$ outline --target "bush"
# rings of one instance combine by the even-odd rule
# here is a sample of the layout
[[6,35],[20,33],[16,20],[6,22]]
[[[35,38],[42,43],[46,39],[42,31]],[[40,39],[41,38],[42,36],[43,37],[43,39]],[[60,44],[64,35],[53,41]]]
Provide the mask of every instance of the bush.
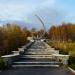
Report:
[[5,68],[5,64],[2,58],[0,58],[0,69],[4,69]]
[[71,68],[75,70],[75,64],[72,64],[68,66],[72,67]]
[[68,64],[71,68],[75,70],[75,57],[70,56],[68,63]]

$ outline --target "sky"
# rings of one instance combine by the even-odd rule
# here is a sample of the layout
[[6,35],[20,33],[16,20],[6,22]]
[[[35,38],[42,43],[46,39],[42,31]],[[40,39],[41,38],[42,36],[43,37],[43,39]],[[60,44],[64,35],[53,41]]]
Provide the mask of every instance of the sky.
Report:
[[37,14],[44,22],[46,26],[47,27],[48,27],[55,24],[55,25],[60,24],[64,22],[68,23],[69,22],[75,23],[75,0],[0,0],[0,20],[3,21],[11,21],[9,20],[13,21],[11,20],[19,21],[23,21],[30,24],[35,25],[39,25],[39,22],[35,15]]

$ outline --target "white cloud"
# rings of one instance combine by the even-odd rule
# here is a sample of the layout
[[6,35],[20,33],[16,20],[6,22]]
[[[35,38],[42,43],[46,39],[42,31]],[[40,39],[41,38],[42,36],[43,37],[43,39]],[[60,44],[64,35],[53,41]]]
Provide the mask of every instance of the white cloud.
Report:
[[65,18],[65,15],[69,16],[68,15],[70,14],[65,14],[64,12],[65,10],[68,11],[64,8],[63,10],[61,5],[60,7],[59,5],[63,4],[61,3],[57,5],[58,0],[0,0],[0,18],[4,20],[24,20],[30,23],[37,24],[40,24],[38,23],[37,23],[36,19],[34,15],[37,14],[42,18],[47,25],[50,24],[56,23],[54,24],[59,23],[65,20],[66,19],[67,21],[67,18]]
[[15,19],[18,20],[24,18],[22,17],[27,17],[27,15],[28,15],[32,12],[34,11],[35,7],[32,5],[24,4],[26,5],[19,4],[13,5],[15,4],[5,4],[5,7],[4,5],[0,3],[0,18],[5,19],[13,19],[11,20]]
[[16,0],[9,0],[11,1],[7,0],[8,1],[4,0],[1,0],[0,3],[0,18],[4,19],[5,20],[6,19],[11,20],[9,19],[14,20],[12,19],[17,20],[23,20],[25,17],[25,19],[33,13],[35,13],[35,11],[40,11],[40,10],[45,8],[48,7],[53,6],[55,4],[56,0],[43,0],[39,1],[41,0],[35,0],[37,1],[33,0],[29,1],[31,0],[21,0],[23,1],[18,0],[14,1]]
[[47,0],[41,4],[43,5],[41,6],[47,7],[47,6],[51,7],[55,5],[56,1],[57,0]]

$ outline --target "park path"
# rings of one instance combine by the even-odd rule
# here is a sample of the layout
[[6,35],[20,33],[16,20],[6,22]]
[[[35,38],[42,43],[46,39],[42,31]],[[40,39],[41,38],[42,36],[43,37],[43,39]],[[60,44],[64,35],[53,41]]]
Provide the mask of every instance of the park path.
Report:
[[[59,62],[52,60],[48,59],[50,58],[50,52],[49,54],[50,50],[49,48],[47,51],[47,45],[43,42],[39,41],[35,41],[25,52],[24,54],[23,52],[23,54],[18,61],[13,62],[13,65],[12,66],[14,67],[8,70],[5,70],[0,72],[0,75],[75,75],[71,73],[68,69],[69,68],[57,67],[52,66],[54,67],[50,66],[53,65],[59,65]],[[28,65],[30,66],[25,66]]]
[[51,53],[55,52],[54,49],[49,46],[48,48],[48,45],[46,43],[39,40],[35,40],[35,42],[32,42],[34,43],[30,46],[29,47],[26,51],[25,49],[25,51],[20,57],[20,59],[12,63],[14,64],[11,66],[15,67],[19,67],[30,66],[59,66],[59,62],[55,59],[53,58]]
[[62,68],[48,67],[26,67],[28,68],[24,67],[26,68],[21,68],[8,70],[0,72],[0,75],[75,75],[73,74],[69,71],[67,70],[69,69],[63,68],[62,70]]

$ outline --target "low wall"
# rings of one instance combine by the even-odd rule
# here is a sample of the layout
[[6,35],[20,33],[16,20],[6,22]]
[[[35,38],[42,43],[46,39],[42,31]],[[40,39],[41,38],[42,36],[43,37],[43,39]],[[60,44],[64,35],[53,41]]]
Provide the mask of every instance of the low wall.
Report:
[[71,69],[73,68],[68,67],[69,70],[74,74],[75,74],[75,70]]
[[25,45],[21,47],[25,49],[23,50],[27,50],[34,42],[30,42],[26,45]]
[[2,57],[4,62],[5,62],[5,66],[9,66],[12,65],[12,64],[14,61],[19,59],[20,55],[18,54],[13,54],[9,55],[1,56]]
[[4,61],[6,66],[11,66],[13,62],[19,59],[21,54],[23,54],[25,49],[27,49],[35,42],[31,42],[29,43],[26,45],[21,47],[23,48],[17,48],[20,50],[16,51],[12,51],[13,54],[1,56],[2,57]]

